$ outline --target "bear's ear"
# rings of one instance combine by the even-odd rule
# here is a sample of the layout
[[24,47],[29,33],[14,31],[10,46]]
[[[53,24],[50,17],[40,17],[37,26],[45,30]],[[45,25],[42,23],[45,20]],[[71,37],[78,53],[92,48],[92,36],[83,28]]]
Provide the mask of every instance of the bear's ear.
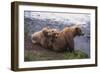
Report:
[[75,27],[75,30],[78,31],[79,31],[79,27]]
[[75,27],[75,30],[78,30],[78,27]]
[[76,27],[75,30],[76,34],[79,34],[81,31],[79,27]]

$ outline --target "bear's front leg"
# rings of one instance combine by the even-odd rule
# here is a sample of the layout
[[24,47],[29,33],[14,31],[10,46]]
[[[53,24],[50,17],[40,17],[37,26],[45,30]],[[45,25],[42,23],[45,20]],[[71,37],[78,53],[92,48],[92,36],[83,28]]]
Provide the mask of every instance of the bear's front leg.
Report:
[[67,42],[67,44],[69,52],[74,52],[74,40],[73,39],[69,39],[71,40]]

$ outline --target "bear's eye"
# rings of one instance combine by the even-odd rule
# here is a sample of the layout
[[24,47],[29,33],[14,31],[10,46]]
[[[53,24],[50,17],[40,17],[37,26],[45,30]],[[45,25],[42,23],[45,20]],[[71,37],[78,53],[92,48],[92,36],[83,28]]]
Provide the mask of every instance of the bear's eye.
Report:
[[53,30],[52,32],[54,32]]

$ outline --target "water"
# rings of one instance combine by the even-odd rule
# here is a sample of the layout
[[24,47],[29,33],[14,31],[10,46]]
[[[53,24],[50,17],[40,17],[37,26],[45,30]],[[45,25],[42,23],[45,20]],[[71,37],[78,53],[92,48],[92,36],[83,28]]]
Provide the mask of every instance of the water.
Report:
[[75,37],[74,41],[75,43],[75,50],[82,50],[84,52],[90,57],[90,42],[89,38],[82,36],[80,37]]

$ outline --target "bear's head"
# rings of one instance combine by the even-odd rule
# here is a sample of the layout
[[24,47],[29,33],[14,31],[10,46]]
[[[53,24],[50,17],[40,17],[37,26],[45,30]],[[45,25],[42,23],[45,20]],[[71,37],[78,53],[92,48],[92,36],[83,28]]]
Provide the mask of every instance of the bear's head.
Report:
[[51,33],[52,38],[57,38],[59,34],[60,31],[56,29],[51,29],[52,35]]
[[50,28],[48,27],[44,27],[42,30],[42,31],[44,35],[44,36],[48,37],[50,33]]
[[43,27],[43,32],[44,36],[49,37],[53,37],[57,36],[58,32],[58,30],[56,29],[51,28],[53,29],[48,28],[50,27],[45,27],[44,29]]
[[75,27],[75,35],[78,36],[83,36],[84,34],[80,27]]

